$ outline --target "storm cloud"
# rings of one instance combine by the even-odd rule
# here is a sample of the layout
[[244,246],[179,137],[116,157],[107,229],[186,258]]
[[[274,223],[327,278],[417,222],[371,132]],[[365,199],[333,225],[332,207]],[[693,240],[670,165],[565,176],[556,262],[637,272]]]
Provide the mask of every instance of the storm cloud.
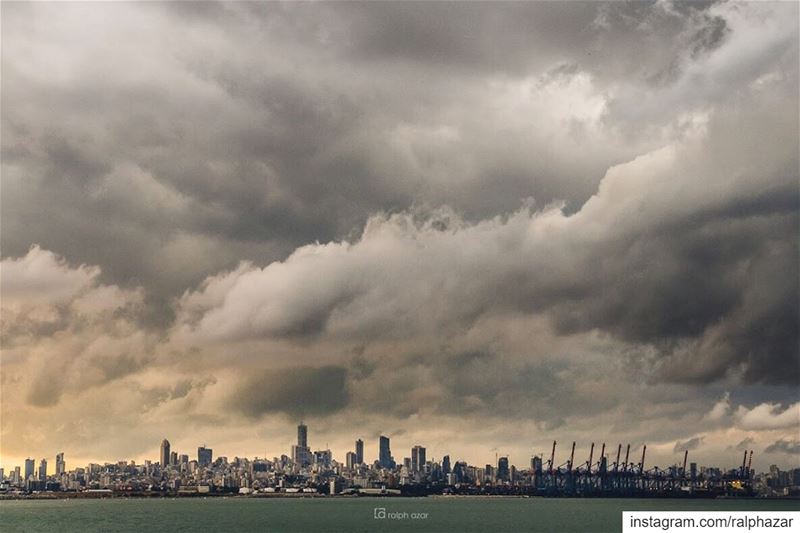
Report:
[[796,440],[789,441],[781,439],[771,444],[765,449],[765,453],[782,453],[796,455],[800,455],[800,441]]
[[677,453],[685,450],[687,451],[694,450],[701,446],[703,442],[703,437],[695,437],[683,442],[676,442],[672,452]]
[[259,375],[251,376],[234,392],[229,401],[231,408],[251,417],[257,417],[266,413],[282,412],[295,417],[299,417],[332,415],[347,404],[346,369],[340,367],[326,366],[317,368],[309,367],[298,367],[265,371]]
[[669,461],[684,448],[715,461],[736,441],[770,453],[789,450],[798,429],[800,370],[800,210],[798,146],[798,7],[795,3],[658,2],[418,3],[411,2],[2,4],[2,232],[2,442],[4,458],[50,453],[55,445],[92,460],[99,454],[146,456],[165,435],[177,446],[196,446],[198,439],[234,455],[287,446],[292,424],[302,418],[342,456],[356,436],[393,432],[401,442],[480,461],[493,445],[523,457],[554,439],[647,441],[656,461]]

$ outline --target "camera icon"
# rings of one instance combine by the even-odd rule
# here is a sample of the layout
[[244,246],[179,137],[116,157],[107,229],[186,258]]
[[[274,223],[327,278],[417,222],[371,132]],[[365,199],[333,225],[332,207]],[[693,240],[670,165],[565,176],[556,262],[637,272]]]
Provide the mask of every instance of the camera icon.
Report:
[[374,510],[373,515],[374,519],[385,519],[386,517],[386,509],[384,508],[374,508]]

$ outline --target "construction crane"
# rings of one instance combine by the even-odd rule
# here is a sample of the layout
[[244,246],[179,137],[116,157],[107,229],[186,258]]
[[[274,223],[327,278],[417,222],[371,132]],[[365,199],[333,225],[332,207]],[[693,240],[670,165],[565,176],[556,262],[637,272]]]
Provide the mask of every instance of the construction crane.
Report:
[[549,461],[549,471],[551,475],[553,472],[554,463],[554,459],[556,447],[557,442],[554,440],[551,453],[551,457]]
[[685,452],[683,461],[683,465],[681,474],[684,478],[686,475],[686,469],[688,454],[688,448]]
[[623,465],[623,471],[627,471],[628,463],[630,448],[630,444],[628,444],[626,449],[626,453],[625,458]]
[[616,457],[616,459],[614,465],[614,473],[618,472],[620,456],[621,452],[621,442],[618,446],[618,451]]
[[744,453],[742,465],[741,470],[741,476],[744,477],[745,475],[745,471],[747,459],[748,452],[745,449]]
[[577,442],[573,441],[571,455],[570,453],[570,457],[567,468],[570,473],[571,473],[573,468],[574,455],[576,443]]
[[643,450],[642,455],[641,462],[639,466],[639,473],[642,474],[644,470],[645,458],[646,449],[646,445],[643,445]]

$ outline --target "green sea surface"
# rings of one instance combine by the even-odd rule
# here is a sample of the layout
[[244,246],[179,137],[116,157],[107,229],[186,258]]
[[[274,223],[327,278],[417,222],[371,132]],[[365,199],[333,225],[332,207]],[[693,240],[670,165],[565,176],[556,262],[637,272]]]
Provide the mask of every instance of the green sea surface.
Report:
[[670,511],[693,510],[738,511],[800,511],[800,500],[676,500],[654,499],[576,499],[455,497],[401,498],[200,498],[57,500],[28,500],[0,501],[0,528],[1,532],[196,532],[229,531],[238,533],[253,532],[499,532],[620,532],[623,511]]

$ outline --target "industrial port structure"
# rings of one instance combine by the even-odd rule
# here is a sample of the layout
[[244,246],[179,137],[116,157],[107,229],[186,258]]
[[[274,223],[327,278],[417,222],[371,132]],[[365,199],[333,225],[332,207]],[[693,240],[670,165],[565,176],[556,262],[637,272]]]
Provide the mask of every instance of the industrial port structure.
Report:
[[603,442],[598,461],[593,461],[595,443],[591,444],[588,460],[579,464],[575,464],[575,441],[568,459],[562,464],[556,465],[556,442],[554,440],[549,460],[545,461],[539,456],[532,458],[532,486],[534,495],[558,497],[633,497],[637,496],[656,497],[690,497],[749,496],[753,495],[751,466],[753,452],[745,450],[741,468],[712,474],[698,472],[695,463],[691,463],[687,471],[688,450],[684,451],[682,466],[673,466],[663,469],[657,466],[646,468],[646,444],[642,449],[640,462],[632,462],[630,456],[630,443],[626,447],[624,459],[621,455],[622,444],[618,445],[615,459],[612,463],[606,455],[606,446]]

